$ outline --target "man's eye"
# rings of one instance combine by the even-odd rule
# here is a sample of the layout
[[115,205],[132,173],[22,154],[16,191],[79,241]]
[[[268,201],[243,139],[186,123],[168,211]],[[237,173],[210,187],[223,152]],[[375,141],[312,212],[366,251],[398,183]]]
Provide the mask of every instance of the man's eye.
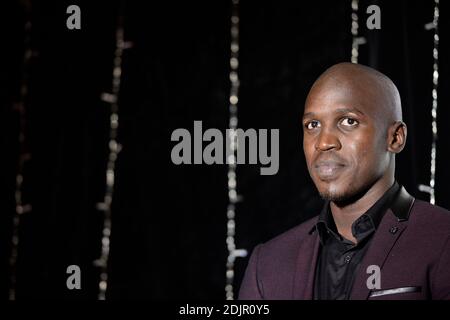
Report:
[[314,129],[320,126],[320,123],[319,122],[314,120],[315,121],[311,121],[307,123],[305,124],[307,125],[305,125],[307,129],[312,130],[310,129]]
[[358,121],[352,118],[344,118],[341,123],[342,125],[347,126],[356,126],[358,123]]

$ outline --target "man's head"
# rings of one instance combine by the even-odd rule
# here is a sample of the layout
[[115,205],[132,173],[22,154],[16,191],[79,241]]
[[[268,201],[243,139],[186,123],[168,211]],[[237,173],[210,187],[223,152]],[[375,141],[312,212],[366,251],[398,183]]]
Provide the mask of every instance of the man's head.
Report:
[[389,78],[377,71],[365,66],[348,63],[340,63],[326,70],[313,85],[306,100],[302,124],[304,133],[303,145],[309,172],[321,196],[335,202],[348,201],[363,194],[377,183],[391,184],[394,180],[395,164],[395,154],[402,150],[406,141],[406,126],[402,121],[401,101],[397,88]]

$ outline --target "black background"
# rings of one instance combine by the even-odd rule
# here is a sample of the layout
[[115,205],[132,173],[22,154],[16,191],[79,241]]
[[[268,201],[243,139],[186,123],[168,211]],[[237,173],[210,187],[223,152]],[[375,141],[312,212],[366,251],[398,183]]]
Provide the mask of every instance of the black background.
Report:
[[[92,263],[100,254],[102,215],[94,206],[103,198],[107,153],[109,106],[100,100],[101,92],[110,92],[117,16],[124,15],[125,40],[133,42],[133,48],[125,51],[120,106],[119,142],[124,146],[117,162],[115,195],[113,205],[110,271],[108,299],[223,299],[225,295],[227,169],[225,165],[174,165],[171,161],[171,132],[177,128],[185,128],[193,132],[193,120],[203,120],[203,128],[226,129],[228,124],[229,56],[231,0],[161,2],[126,1],[121,4],[117,1],[32,1],[32,47],[38,54],[32,61],[29,99],[27,103],[27,138],[32,157],[25,170],[24,198],[34,209],[22,217],[17,278],[17,298],[97,299],[98,270]],[[251,251],[254,246],[317,214],[322,203],[307,173],[302,148],[301,116],[306,95],[314,80],[333,63],[351,60],[351,0],[339,1],[254,2],[240,1],[240,67],[239,128],[278,128],[280,132],[280,169],[275,176],[260,176],[258,165],[238,165],[238,190],[245,200],[237,206],[236,246]],[[360,47],[360,63],[372,66],[389,76],[397,85],[401,94],[408,131],[407,147],[397,159],[397,179],[417,198],[428,200],[428,195],[418,191],[418,185],[429,183],[431,132],[431,108],[433,31],[424,30],[424,24],[432,21],[434,1],[360,1],[360,30],[369,43]],[[2,46],[0,96],[0,297],[8,298],[9,256],[18,150],[18,116],[12,106],[19,96],[26,15],[23,1],[2,2],[1,19]],[[449,3],[442,1],[440,23],[440,62],[436,196],[438,205],[450,208],[447,186],[450,177],[448,147],[450,133],[449,118],[450,81],[449,58]],[[82,274],[82,290],[66,289],[66,267],[73,264],[80,265]],[[381,7],[381,30],[367,30],[365,10],[372,3]],[[81,30],[67,30],[66,7],[75,3],[81,7]],[[236,263],[236,294],[248,259],[238,259]]]

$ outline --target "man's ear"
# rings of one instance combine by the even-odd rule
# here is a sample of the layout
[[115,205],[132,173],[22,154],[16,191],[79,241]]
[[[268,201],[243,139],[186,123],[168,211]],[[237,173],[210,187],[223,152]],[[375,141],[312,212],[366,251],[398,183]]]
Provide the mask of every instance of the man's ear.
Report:
[[389,127],[388,134],[388,151],[395,153],[400,153],[403,149],[405,147],[407,135],[407,128],[406,124],[402,121],[397,121]]

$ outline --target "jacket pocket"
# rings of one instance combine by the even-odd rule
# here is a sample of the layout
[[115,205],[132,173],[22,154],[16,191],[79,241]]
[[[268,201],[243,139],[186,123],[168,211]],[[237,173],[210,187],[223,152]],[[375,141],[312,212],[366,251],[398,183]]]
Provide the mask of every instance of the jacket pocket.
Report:
[[389,289],[372,291],[370,294],[370,298],[385,296],[390,295],[406,293],[413,293],[420,292],[422,291],[422,287],[418,286],[411,286],[407,287],[402,287]]

